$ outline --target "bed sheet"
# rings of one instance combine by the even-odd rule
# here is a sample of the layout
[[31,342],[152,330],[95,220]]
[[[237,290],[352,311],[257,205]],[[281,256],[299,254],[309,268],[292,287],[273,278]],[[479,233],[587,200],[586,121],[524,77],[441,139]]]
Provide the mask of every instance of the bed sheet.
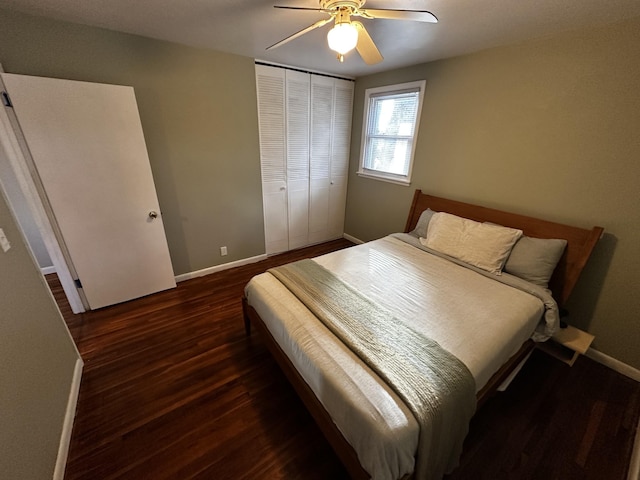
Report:
[[[492,375],[509,359],[532,334],[543,316],[544,304],[540,299],[426,252],[390,235],[375,241],[315,258],[316,262],[328,269],[342,280],[394,314],[395,318],[417,329],[455,355],[467,366],[475,379],[477,392],[481,389]],[[418,424],[398,396],[332,334],[272,274],[266,273],[253,278],[245,290],[249,305],[254,307],[275,339],[314,392],[347,440],[354,448],[363,467],[376,479],[387,480],[398,479],[412,472],[418,440]]]

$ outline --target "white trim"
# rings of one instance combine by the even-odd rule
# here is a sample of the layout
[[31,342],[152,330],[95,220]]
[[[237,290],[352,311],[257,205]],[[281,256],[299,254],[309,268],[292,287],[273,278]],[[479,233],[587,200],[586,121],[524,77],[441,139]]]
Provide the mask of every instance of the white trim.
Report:
[[346,233],[344,233],[343,236],[345,239],[357,244],[361,244],[365,243],[364,241],[350,235]]
[[[633,367],[603,353],[597,350],[591,348],[584,354],[589,358],[601,364],[610,368],[615,371],[632,379],[640,382],[640,370]],[[636,429],[634,444],[628,472],[627,480],[640,480],[640,420]]]
[[[640,370],[633,367],[603,353],[597,350],[591,348],[584,354],[589,358],[611,369],[636,381],[640,382]],[[627,480],[640,480],[640,420],[636,429],[634,444],[628,472]]]
[[615,371],[636,381],[640,382],[640,370],[633,367],[618,360],[590,347],[584,355],[597,362],[610,368]]
[[50,266],[46,267],[42,267],[41,269],[41,273],[44,275],[48,275],[51,274],[56,273],[56,269],[55,266]]
[[404,177],[396,178],[390,175],[367,173],[372,171],[364,168],[355,172],[360,177],[383,181],[404,186],[410,186],[411,182]]
[[[224,264],[209,267],[204,269],[175,276],[176,282],[181,282],[232,268],[258,262],[266,259],[271,255],[265,254],[247,258]],[[363,244],[365,242],[348,234],[344,233],[342,237],[356,244]],[[300,248],[302,248],[323,243],[324,241],[309,245]]]
[[635,437],[634,446],[632,452],[628,474],[627,480],[640,480],[640,419],[637,428]]
[[232,268],[249,264],[258,262],[267,258],[266,254],[256,256],[247,258],[236,261],[214,266],[196,271],[178,275],[175,278],[176,282],[180,282],[207,275]]
[[[426,85],[426,80],[417,80],[400,84],[380,86],[366,89],[365,92],[363,118],[359,159],[359,165],[357,175],[363,177],[392,183],[406,186],[410,185],[411,181],[420,126],[421,116]],[[417,89],[418,97],[418,102],[413,132],[411,139],[411,148],[410,159],[406,175],[402,174],[395,174],[369,169],[365,167],[365,158],[367,154],[367,140],[369,132],[371,117],[370,110],[372,98],[399,94],[405,91],[413,91]]]
[[[73,280],[73,276],[55,232],[54,221],[49,217],[48,212],[34,179],[35,171],[26,142],[18,125],[14,110],[1,107],[0,112],[0,148],[4,148],[7,159],[32,214],[52,262],[56,267],[57,273],[73,313],[81,313],[86,311],[85,306]],[[0,88],[6,90],[3,81],[0,75]],[[15,209],[10,205],[15,216]],[[3,179],[0,179],[0,187]],[[29,168],[33,168],[33,172]]]
[[63,480],[67,461],[73,425],[74,422],[82,375],[83,363],[82,358],[77,358],[75,366],[63,426],[59,446],[58,453],[53,476],[53,480]]
[[299,71],[312,74],[318,75],[355,82],[355,77],[350,76],[341,74],[335,74],[301,67],[264,60],[259,59],[255,59],[254,62],[255,65],[260,65],[277,67],[286,69]]

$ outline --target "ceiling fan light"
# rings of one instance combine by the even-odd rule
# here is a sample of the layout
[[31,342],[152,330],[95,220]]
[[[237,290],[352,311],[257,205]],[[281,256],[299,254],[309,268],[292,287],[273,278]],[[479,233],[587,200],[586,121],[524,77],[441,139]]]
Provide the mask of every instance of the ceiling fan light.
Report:
[[355,26],[350,23],[338,23],[328,32],[327,36],[329,48],[335,51],[341,55],[343,55],[355,48],[358,38],[358,32]]

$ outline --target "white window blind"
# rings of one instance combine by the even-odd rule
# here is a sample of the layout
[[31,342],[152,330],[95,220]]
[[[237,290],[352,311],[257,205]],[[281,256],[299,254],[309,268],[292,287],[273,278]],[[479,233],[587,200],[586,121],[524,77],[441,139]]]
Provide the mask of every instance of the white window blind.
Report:
[[410,180],[424,87],[425,81],[368,89],[365,94],[365,112],[361,158],[359,174],[385,180],[408,184]]

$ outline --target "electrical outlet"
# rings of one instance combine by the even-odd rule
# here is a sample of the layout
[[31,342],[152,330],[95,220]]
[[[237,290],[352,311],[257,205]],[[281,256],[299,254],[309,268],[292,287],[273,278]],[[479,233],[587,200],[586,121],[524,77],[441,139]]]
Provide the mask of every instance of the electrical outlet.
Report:
[[222,246],[221,248],[220,246],[220,252],[221,256],[226,256],[228,252],[227,253],[227,248],[226,246]]
[[0,227],[0,245],[5,253],[11,248],[10,242],[8,240],[3,230]]

